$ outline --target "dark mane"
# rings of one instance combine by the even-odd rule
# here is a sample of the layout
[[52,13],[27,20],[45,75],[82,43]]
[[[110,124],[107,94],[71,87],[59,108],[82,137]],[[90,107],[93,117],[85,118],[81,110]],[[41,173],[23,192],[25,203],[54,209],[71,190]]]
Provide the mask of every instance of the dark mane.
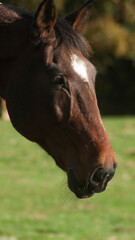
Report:
[[84,38],[79,34],[73,30],[71,26],[69,25],[65,19],[58,19],[58,20],[55,26],[56,37],[58,42],[58,46],[56,47],[60,47],[62,45],[66,48],[68,52],[72,50],[70,49],[76,48],[74,49],[79,49],[84,56],[88,58],[90,54],[91,50],[91,49],[88,43],[85,38]]
[[22,25],[24,22],[24,24],[28,21],[32,21],[33,15],[33,13],[27,11],[11,5],[7,4],[1,4],[0,7],[0,24],[3,25],[4,25],[19,21],[19,22],[22,21]]

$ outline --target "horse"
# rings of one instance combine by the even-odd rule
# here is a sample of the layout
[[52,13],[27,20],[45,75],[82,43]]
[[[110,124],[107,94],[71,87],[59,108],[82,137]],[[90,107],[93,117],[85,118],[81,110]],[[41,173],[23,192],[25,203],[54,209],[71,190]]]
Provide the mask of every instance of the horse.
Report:
[[0,4],[0,96],[5,99],[10,118],[13,126],[23,136],[31,141],[36,143],[51,155],[54,159],[58,167],[65,171],[67,178],[67,183],[70,190],[80,199],[92,197],[96,193],[103,192],[107,185],[114,175],[117,164],[115,155],[102,122],[97,102],[95,90],[95,80],[97,72],[95,66],[88,60],[91,52],[89,44],[83,37],[81,33],[90,14],[92,5],[92,0],[88,1],[77,10],[62,18],[58,18],[55,4],[53,0],[43,0],[34,14],[12,6],[4,4]]

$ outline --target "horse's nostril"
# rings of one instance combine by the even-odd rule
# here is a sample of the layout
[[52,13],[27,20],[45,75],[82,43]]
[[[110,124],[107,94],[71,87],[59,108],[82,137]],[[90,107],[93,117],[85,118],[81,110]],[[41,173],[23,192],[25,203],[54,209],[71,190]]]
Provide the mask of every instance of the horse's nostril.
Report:
[[91,179],[93,183],[98,184],[102,181],[103,181],[104,169],[103,168],[99,168],[93,173],[95,174],[93,174]]
[[97,168],[91,178],[91,182],[97,185],[100,185],[98,184],[105,182],[103,181],[107,182],[111,180],[114,175],[115,170],[114,168],[109,170],[104,168],[98,168],[98,170]]

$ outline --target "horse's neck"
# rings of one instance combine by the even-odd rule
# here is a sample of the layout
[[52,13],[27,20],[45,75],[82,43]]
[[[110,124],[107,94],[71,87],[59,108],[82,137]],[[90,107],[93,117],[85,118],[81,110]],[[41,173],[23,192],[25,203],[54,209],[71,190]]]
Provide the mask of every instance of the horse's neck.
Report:
[[33,16],[30,14],[26,12],[18,10],[19,9],[14,9],[10,6],[5,6],[1,4],[0,7],[0,96],[4,97],[4,94],[7,83],[9,81],[10,71],[12,71],[12,66],[17,60],[18,56],[22,53],[24,49],[27,45],[30,32],[31,25],[33,20]]

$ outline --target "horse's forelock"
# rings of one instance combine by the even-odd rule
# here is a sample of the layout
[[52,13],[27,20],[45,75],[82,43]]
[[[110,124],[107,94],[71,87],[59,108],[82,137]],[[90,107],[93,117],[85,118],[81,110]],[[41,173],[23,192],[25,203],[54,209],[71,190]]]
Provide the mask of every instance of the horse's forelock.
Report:
[[58,19],[58,20],[54,28],[55,30],[56,37],[57,41],[57,47],[61,47],[62,44],[65,48],[65,50],[69,52],[74,48],[80,51],[84,57],[89,58],[90,54],[91,53],[92,53],[90,45],[88,43],[85,38],[73,30],[71,26],[69,25],[65,19]]

